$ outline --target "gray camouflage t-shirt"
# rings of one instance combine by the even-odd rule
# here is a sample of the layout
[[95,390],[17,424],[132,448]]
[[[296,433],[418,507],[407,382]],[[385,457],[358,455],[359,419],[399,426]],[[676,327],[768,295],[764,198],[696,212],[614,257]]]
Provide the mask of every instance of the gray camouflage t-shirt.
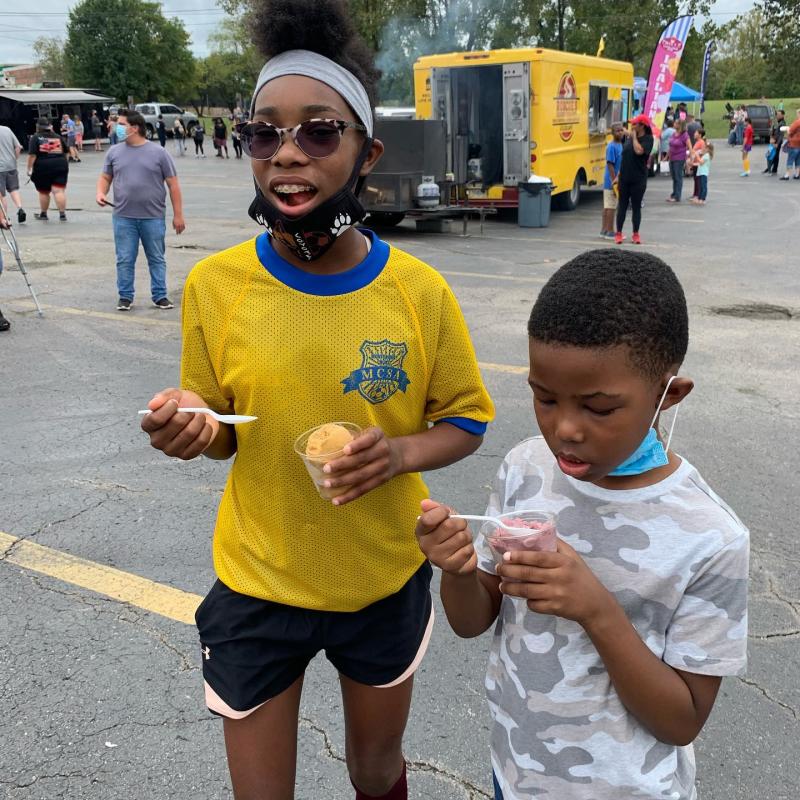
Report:
[[[749,533],[742,523],[685,459],[672,475],[655,485],[635,490],[611,491],[564,475],[542,437],[522,441],[507,456],[499,471],[486,513],[490,515],[521,510],[539,510],[557,514],[558,535],[578,552],[602,583],[612,592],[649,649],[670,666],[689,672],[717,676],[741,674],[746,667]],[[694,749],[659,742],[622,705],[596,649],[582,627],[573,621],[529,611],[524,600],[503,596],[486,675],[487,696],[494,723],[491,744],[492,765],[506,799],[551,798],[555,800],[626,800],[630,798],[696,799]],[[495,575],[495,567],[486,540],[475,538],[480,569]]]

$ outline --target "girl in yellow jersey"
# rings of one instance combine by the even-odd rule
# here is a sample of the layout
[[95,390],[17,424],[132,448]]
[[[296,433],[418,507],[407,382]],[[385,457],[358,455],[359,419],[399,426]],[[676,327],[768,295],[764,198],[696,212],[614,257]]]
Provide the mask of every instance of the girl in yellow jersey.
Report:
[[[450,464],[476,451],[493,411],[458,304],[437,271],[354,225],[365,217],[356,192],[384,151],[373,135],[373,98],[377,75],[366,47],[355,36],[342,0],[258,0],[252,19],[257,42],[268,59],[258,79],[249,121],[239,129],[251,161],[257,194],[249,212],[268,232],[198,263],[188,277],[183,298],[182,389],[166,389],[152,399],[142,425],[154,447],[176,458],[234,458],[219,510],[214,537],[214,564],[219,579],[197,612],[207,706],[222,717],[235,798],[289,800],[294,794],[298,709],[305,668],[321,649],[339,673],[345,715],[347,767],[358,798],[407,799],[402,740],[410,705],[413,675],[425,652],[433,623],[429,567],[416,544],[414,529],[420,501],[429,495],[418,473]],[[329,488],[351,487],[332,502],[319,496],[292,445],[297,435],[316,425],[337,420],[354,421],[364,430],[329,467]],[[204,415],[178,411],[186,406],[257,416],[257,421],[234,428]]]

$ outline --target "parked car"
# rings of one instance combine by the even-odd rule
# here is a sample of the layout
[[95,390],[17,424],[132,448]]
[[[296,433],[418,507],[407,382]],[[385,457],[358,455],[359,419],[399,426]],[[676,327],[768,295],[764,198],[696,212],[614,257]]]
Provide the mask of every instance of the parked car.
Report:
[[750,104],[745,107],[754,131],[754,139],[769,142],[772,125],[774,117],[774,110],[772,106],[765,104]]
[[176,105],[161,103],[150,102],[135,105],[135,110],[144,116],[146,124],[146,138],[152,139],[156,137],[157,121],[160,113],[163,117],[168,135],[171,135],[172,128],[176,117],[180,118],[187,132],[190,136],[199,122],[198,118],[194,113],[185,111]]

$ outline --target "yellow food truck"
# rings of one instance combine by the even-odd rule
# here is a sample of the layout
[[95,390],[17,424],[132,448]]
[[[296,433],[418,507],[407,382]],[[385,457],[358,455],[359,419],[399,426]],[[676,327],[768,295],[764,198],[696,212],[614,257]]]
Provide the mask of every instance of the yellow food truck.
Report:
[[633,68],[630,63],[540,48],[438,54],[420,58],[414,65],[416,115],[418,120],[443,120],[446,125],[447,173],[455,185],[465,185],[469,205],[512,207],[518,206],[518,183],[527,181],[532,174],[550,178],[556,203],[567,210],[576,208],[582,187],[602,184],[605,162],[605,147],[612,123],[629,119],[633,100]]

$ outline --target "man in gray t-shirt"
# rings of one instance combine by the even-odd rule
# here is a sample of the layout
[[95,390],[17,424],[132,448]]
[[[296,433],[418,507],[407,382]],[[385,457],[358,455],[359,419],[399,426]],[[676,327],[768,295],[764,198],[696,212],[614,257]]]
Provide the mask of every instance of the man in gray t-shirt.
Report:
[[8,211],[5,199],[6,192],[8,192],[17,208],[17,218],[20,223],[25,222],[26,214],[22,206],[22,201],[19,191],[19,180],[17,166],[17,160],[22,148],[20,143],[10,128],[0,125],[0,203],[5,211]]
[[[174,307],[167,295],[165,249],[166,224],[165,182],[170,195],[173,212],[173,228],[178,235],[185,229],[182,208],[182,197],[174,164],[171,157],[163,148],[148,141],[145,136],[145,119],[136,111],[120,111],[117,129],[119,138],[121,129],[125,130],[124,141],[109,148],[97,186],[96,202],[100,205],[114,205],[113,222],[116,253],[118,300],[117,309],[123,311],[131,310],[134,297],[135,264],[140,240],[145,252],[150,273],[152,301],[157,308],[169,309]],[[114,182],[114,203],[108,201],[106,195]]]

